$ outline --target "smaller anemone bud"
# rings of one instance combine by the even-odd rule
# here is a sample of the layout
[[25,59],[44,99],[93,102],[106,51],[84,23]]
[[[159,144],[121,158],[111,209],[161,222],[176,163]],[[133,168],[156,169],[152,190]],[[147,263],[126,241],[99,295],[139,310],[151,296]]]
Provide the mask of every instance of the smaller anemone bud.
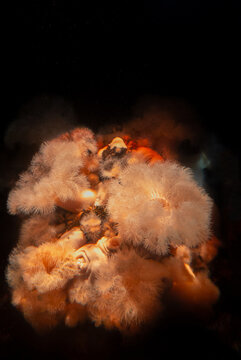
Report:
[[120,152],[124,152],[122,151],[127,150],[127,147],[122,138],[118,137],[115,137],[109,145],[110,149],[115,149],[115,152],[119,153]]
[[84,213],[83,217],[80,220],[80,225],[88,239],[92,241],[90,242],[95,242],[100,238],[101,228],[101,220],[92,210],[91,212],[85,215]]
[[125,155],[127,150],[127,147],[125,143],[122,138],[118,137],[115,137],[111,142],[110,144],[102,148],[98,151],[98,157],[103,160],[109,159],[113,157],[113,156],[117,156],[119,157]]
[[99,226],[101,224],[101,220],[96,214],[92,212],[84,216],[83,217],[80,222],[82,226],[91,228],[94,227]]

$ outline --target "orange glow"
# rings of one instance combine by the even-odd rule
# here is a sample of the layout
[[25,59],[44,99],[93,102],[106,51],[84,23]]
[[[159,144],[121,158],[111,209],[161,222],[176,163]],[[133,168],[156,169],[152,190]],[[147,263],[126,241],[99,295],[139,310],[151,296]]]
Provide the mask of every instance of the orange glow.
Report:
[[94,199],[95,197],[95,191],[88,189],[89,190],[85,190],[81,192],[81,198],[84,199]]
[[128,135],[123,135],[122,137],[129,150],[134,150],[138,148],[139,147],[149,147],[150,145],[149,140],[144,138],[138,139],[139,140],[130,139],[132,138]]
[[143,155],[145,159],[148,163],[153,164],[158,161],[164,161],[163,157],[155,151],[148,147],[138,147],[137,150],[133,150],[136,152]]
[[185,263],[184,264],[185,268],[189,274],[190,274],[193,279],[197,278],[196,277],[189,264]]
[[109,148],[113,148],[115,147],[117,152],[118,152],[122,149],[125,148],[123,149],[127,149],[127,147],[122,138],[118,137],[115,137],[112,141],[109,146],[111,147]]

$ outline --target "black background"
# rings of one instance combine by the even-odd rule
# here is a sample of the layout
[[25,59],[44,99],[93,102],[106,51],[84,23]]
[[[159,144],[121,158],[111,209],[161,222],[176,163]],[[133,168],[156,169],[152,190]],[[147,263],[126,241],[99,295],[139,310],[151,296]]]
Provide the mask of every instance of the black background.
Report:
[[[240,11],[238,2],[208,1],[183,1],[165,0],[144,2],[135,5],[125,1],[110,6],[89,2],[86,9],[81,1],[40,1],[9,3],[4,13],[4,26],[2,48],[2,91],[4,95],[2,109],[1,135],[3,135],[10,122],[16,118],[21,107],[33,97],[45,94],[61,96],[83,112],[93,129],[112,121],[116,117],[128,115],[139,97],[145,95],[181,98],[193,105],[199,114],[199,118],[208,133],[213,132],[234,157],[240,159],[240,54]],[[223,293],[217,312],[230,315],[230,321],[220,321],[219,327],[227,327],[226,332],[212,330],[192,317],[183,315],[165,320],[143,339],[121,340],[118,334],[88,326],[83,330],[60,329],[46,337],[37,336],[16,310],[9,303],[10,299],[4,282],[1,300],[3,324],[1,336],[4,352],[3,359],[22,355],[26,358],[89,358],[113,356],[117,358],[147,358],[153,348],[156,352],[155,358],[165,358],[172,356],[183,356],[196,359],[237,358],[231,337],[237,337],[239,300],[237,286],[241,285],[235,281],[229,286],[221,281]],[[7,194],[3,193],[2,220],[3,233],[1,259],[1,271],[5,269],[8,254],[15,242],[10,239],[8,243],[8,227],[17,225],[6,213],[5,204]],[[228,261],[233,262],[233,252],[240,252],[240,247],[235,242],[235,250],[230,244]],[[224,228],[224,239],[228,239],[230,229],[235,228],[231,220]],[[219,277],[222,266],[218,263]],[[5,151],[1,136],[1,149]]]

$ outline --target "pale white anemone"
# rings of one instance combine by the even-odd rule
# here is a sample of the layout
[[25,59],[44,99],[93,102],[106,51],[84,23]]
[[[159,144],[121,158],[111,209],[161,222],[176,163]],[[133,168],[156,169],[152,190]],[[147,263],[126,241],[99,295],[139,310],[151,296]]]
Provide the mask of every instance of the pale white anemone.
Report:
[[[44,214],[48,214],[54,211],[56,206],[60,206],[70,211],[77,209],[77,211],[83,207],[89,206],[94,200],[94,196],[83,196],[83,191],[89,190],[90,184],[87,178],[86,174],[82,173],[83,168],[89,173],[97,170],[98,166],[97,153],[97,146],[92,132],[88,129],[83,128],[81,129],[76,129],[69,133],[63,135],[59,138],[53,140],[42,144],[39,151],[33,158],[27,171],[21,174],[15,186],[11,191],[8,198],[8,209],[11,214],[23,213],[28,214],[37,213]],[[70,206],[71,200],[75,205]]]
[[163,162],[158,161],[152,165],[144,164],[136,164],[130,165],[121,171],[118,179],[112,181],[109,187],[109,197],[107,207],[110,216],[118,225],[119,233],[124,242],[130,243],[136,246],[143,246],[152,253],[160,255],[166,254],[170,245],[185,245],[189,247],[193,247],[207,240],[210,235],[210,226],[212,201],[202,188],[197,185],[193,178],[190,170],[181,166],[176,163],[167,161]]

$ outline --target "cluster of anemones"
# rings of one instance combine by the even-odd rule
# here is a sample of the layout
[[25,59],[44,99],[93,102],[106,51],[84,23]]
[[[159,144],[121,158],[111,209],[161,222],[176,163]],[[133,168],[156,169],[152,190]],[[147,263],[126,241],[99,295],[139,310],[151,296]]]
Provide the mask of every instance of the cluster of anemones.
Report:
[[197,185],[190,170],[166,159],[151,149],[129,139],[117,137],[104,147],[99,147],[90,129],[76,129],[42,145],[39,151],[33,158],[28,170],[21,175],[15,187],[9,194],[8,207],[11,214],[24,214],[29,216],[23,221],[17,246],[10,255],[7,271],[7,281],[12,290],[12,303],[22,311],[26,319],[38,330],[50,328],[64,321],[69,326],[74,326],[89,318],[97,325],[103,324],[107,327],[128,331],[136,330],[157,318],[163,308],[162,295],[166,293],[183,303],[197,307],[210,307],[217,299],[219,291],[209,278],[208,264],[216,254],[218,242],[210,233],[212,202],[204,190]]

